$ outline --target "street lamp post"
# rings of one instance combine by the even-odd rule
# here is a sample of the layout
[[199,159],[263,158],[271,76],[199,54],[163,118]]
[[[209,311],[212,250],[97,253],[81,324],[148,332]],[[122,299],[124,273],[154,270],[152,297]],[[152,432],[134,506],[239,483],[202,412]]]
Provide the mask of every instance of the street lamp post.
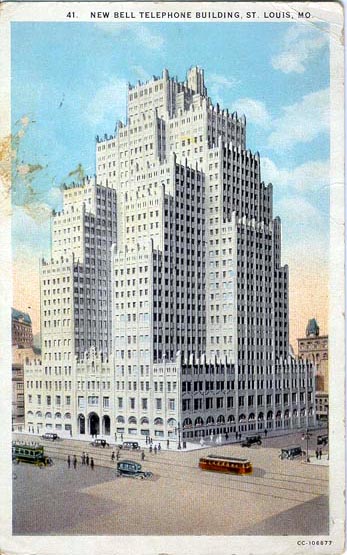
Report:
[[177,447],[180,451],[181,447],[181,429],[179,421],[178,423],[178,427],[177,425],[176,431],[178,434],[178,445]]
[[303,441],[306,440],[306,462],[308,463],[310,462],[309,455],[309,440],[312,436],[312,434],[310,434],[308,428],[305,433],[302,435],[302,439]]

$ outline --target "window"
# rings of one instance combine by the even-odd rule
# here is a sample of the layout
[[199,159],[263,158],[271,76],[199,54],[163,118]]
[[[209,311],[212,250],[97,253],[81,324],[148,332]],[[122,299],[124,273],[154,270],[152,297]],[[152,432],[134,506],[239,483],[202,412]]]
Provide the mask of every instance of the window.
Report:
[[131,410],[135,409],[135,398],[130,398],[130,409],[133,409]]
[[123,399],[122,397],[118,397],[118,408],[121,409],[123,408]]
[[157,398],[156,401],[156,408],[157,410],[161,410],[162,408],[162,400],[161,398]]
[[103,397],[103,408],[109,408],[109,397]]
[[174,411],[175,409],[175,399],[169,399],[169,410]]
[[148,408],[148,399],[146,398],[142,398],[142,410],[147,410]]

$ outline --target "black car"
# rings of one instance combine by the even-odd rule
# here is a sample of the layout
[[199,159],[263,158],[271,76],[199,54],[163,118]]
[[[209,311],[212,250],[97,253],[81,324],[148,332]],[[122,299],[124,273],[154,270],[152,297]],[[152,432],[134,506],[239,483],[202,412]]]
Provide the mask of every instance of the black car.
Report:
[[257,436],[252,436],[246,437],[246,439],[241,443],[241,447],[250,447],[253,445],[261,445],[262,443],[261,436],[259,435],[255,435]]
[[46,432],[46,433],[42,435],[42,439],[54,441],[60,439],[58,435],[56,433]]
[[97,447],[101,447],[106,448],[104,447],[109,447],[109,443],[104,439],[95,439],[92,443],[91,441],[91,445]]
[[317,445],[327,445],[328,443],[328,435],[321,435],[317,436]]
[[139,450],[140,448],[139,443],[134,441],[125,441],[127,442],[123,442],[123,443],[120,447],[121,449],[128,450]]
[[154,475],[150,472],[146,472],[142,471],[142,466],[138,462],[129,460],[125,460],[117,463],[117,467],[116,476],[123,476],[140,479],[149,479]]
[[282,448],[281,451],[280,455],[279,455],[282,460],[285,459],[289,459],[291,460],[297,457],[304,455],[306,453],[302,450],[301,446],[294,446],[292,447]]

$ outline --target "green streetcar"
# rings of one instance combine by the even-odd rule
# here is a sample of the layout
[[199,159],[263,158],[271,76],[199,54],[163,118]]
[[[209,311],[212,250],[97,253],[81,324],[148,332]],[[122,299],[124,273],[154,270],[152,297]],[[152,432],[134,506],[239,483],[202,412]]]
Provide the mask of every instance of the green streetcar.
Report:
[[14,443],[12,446],[12,461],[18,463],[23,462],[33,464],[40,467],[45,466],[51,466],[53,463],[52,459],[44,454],[44,446],[33,446],[31,445]]

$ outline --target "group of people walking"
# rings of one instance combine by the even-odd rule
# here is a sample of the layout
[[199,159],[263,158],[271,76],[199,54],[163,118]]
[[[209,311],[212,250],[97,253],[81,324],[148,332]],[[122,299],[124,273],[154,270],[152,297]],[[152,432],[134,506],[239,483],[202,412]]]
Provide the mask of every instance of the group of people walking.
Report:
[[[85,465],[89,467],[93,470],[95,465],[93,457],[89,457],[88,453],[83,452],[81,456],[81,463],[83,466]],[[74,469],[77,470],[78,463],[77,461],[77,457],[76,455],[70,456],[70,453],[67,458],[67,464],[69,469],[70,469],[72,465]]]
[[316,458],[317,460],[321,460],[322,458],[322,449],[318,449],[317,447],[315,454],[316,452]]

